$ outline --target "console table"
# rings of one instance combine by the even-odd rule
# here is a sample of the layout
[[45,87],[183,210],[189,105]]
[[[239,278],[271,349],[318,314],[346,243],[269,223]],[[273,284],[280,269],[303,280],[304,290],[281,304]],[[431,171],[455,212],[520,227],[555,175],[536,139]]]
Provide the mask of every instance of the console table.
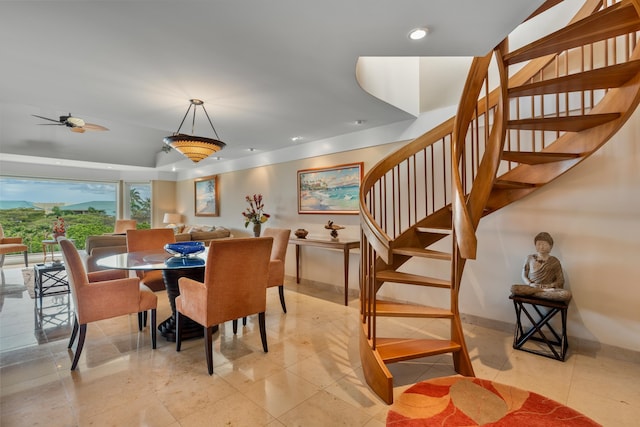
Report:
[[296,245],[296,283],[300,283],[300,246],[312,246],[342,250],[344,255],[344,289],[345,293],[344,298],[344,302],[345,306],[348,305],[348,288],[349,266],[349,254],[351,249],[359,248],[360,244],[359,240],[341,240],[320,239],[298,238],[290,238],[288,243]]

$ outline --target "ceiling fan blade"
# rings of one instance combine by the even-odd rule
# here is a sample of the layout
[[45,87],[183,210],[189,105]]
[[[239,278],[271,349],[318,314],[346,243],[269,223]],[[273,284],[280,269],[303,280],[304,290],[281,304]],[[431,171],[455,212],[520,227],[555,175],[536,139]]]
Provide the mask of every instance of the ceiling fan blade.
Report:
[[78,133],[84,133],[85,131],[86,130],[82,127],[72,127],[71,126],[70,131]]
[[48,120],[54,122],[58,125],[62,125],[65,123],[62,123],[58,120],[53,119],[37,115],[32,115],[32,116],[46,120]]
[[87,130],[98,131],[108,131],[109,129],[103,126],[95,124],[89,123],[84,123],[86,124],[82,127]]

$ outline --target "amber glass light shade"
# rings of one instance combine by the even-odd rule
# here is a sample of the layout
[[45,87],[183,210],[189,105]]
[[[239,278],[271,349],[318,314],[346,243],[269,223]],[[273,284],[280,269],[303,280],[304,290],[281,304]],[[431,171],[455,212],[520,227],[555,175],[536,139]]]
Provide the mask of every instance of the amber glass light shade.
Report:
[[[163,142],[196,163],[206,158],[212,154],[224,148],[226,144],[219,140],[217,133],[203,104],[204,102],[198,99],[191,99],[190,104],[177,131],[172,135],[164,138]],[[202,108],[212,128],[216,138],[210,138],[180,133],[183,124],[192,107],[193,107],[192,132],[193,134],[193,127],[195,123],[195,114],[198,106]]]
[[177,151],[196,163],[206,158],[212,154],[222,149],[226,144],[218,140],[209,138],[194,136],[183,134],[176,134],[176,135],[165,137],[163,141]]

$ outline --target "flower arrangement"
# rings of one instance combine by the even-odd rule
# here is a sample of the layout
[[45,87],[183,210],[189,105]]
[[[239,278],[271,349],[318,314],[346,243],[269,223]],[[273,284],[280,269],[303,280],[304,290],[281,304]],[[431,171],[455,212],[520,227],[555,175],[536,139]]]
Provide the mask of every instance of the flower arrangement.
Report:
[[266,213],[262,210],[264,209],[263,198],[261,194],[254,194],[251,198],[248,194],[245,199],[249,203],[249,207],[242,214],[245,219],[245,228],[251,223],[258,225],[264,223],[269,219],[270,215]]
[[54,236],[60,236],[65,235],[66,231],[66,225],[63,217],[59,217],[54,221],[53,226],[53,232]]

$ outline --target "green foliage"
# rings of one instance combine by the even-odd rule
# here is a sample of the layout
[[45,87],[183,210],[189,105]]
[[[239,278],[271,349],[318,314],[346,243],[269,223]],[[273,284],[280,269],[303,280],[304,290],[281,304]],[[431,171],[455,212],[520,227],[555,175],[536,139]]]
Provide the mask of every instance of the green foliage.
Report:
[[131,219],[135,219],[140,223],[150,218],[151,210],[151,200],[148,198],[142,198],[139,191],[135,188],[131,188],[129,193],[130,199],[130,205]]
[[[0,210],[0,220],[6,236],[17,237],[22,237],[30,253],[42,252],[42,240],[52,239],[52,230],[54,221],[60,216],[64,218],[67,228],[66,236],[75,241],[77,249],[84,249],[86,237],[90,235],[97,235],[112,232],[115,224],[115,217],[106,215],[103,211],[93,211],[81,214],[60,210],[59,207],[54,207],[51,213],[45,215],[44,211],[24,208],[16,209]],[[149,223],[139,224],[138,228],[149,227]]]

